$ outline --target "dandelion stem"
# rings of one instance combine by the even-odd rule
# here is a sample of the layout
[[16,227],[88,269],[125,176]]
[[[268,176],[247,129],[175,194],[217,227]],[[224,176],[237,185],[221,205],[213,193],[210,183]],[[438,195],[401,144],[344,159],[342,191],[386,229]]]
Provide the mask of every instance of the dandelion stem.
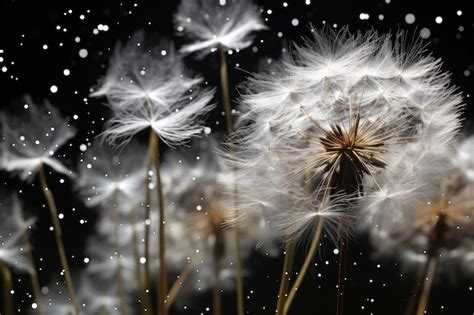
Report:
[[276,314],[282,314],[284,305],[286,301],[286,296],[287,298],[289,284],[291,276],[291,272],[293,267],[294,255],[294,243],[291,239],[285,243],[285,255],[280,284],[277,305],[276,310]]
[[165,305],[168,288],[167,281],[167,274],[165,252],[166,247],[165,236],[165,217],[164,200],[161,177],[160,166],[160,160],[159,139],[156,133],[153,132],[152,136],[152,158],[156,171],[157,185],[156,185],[158,201],[159,221],[159,269],[158,301],[158,314],[163,315],[168,315],[168,310]]
[[314,233],[314,234],[309,250],[307,254],[304,262],[298,274],[298,276],[290,290],[284,307],[283,314],[287,315],[298,290],[299,289],[311,263],[312,262],[317,251],[321,236],[324,224],[324,219],[321,217],[319,217]]
[[140,313],[143,314],[145,313],[145,309],[148,309],[150,302],[149,301],[147,305],[147,295],[145,291],[143,283],[144,283],[144,273],[141,266],[140,261],[140,253],[138,235],[136,226],[138,221],[138,214],[137,207],[135,206],[131,209],[130,218],[132,226],[132,243],[135,265],[135,270],[137,278],[137,283],[139,295],[141,299],[142,306],[140,308]]
[[117,261],[117,276],[118,286],[120,301],[120,315],[126,315],[126,296],[123,276],[122,259],[120,243],[120,209],[117,203],[117,195],[118,191],[115,189],[112,199],[114,211],[114,223],[115,253]]
[[79,315],[79,306],[74,289],[72,278],[70,272],[62,239],[62,232],[58,217],[56,205],[53,195],[47,184],[44,165],[42,164],[39,169],[39,176],[42,189],[44,195],[48,205],[50,212],[52,222],[54,227],[55,234],[55,240],[61,264],[64,274],[66,285],[71,302],[76,314]]
[[13,288],[12,279],[11,273],[7,265],[3,263],[0,260],[0,273],[2,278],[4,295],[4,305],[3,310],[5,315],[14,315],[14,311],[13,298],[11,292]]
[[[224,110],[226,118],[226,127],[228,136],[231,136],[233,132],[233,127],[230,96],[229,92],[228,71],[226,49],[221,45],[219,45],[220,57],[220,76]],[[234,233],[236,250],[235,255],[236,283],[237,305],[237,315],[244,315],[244,304],[243,283],[242,268],[240,248],[240,230],[237,221],[235,224]],[[235,150],[232,146],[229,150]],[[236,212],[236,218],[238,215]]]
[[416,313],[416,315],[423,315],[426,309],[428,304],[429,296],[434,280],[436,271],[437,263],[437,259],[434,257],[430,257],[427,261],[424,267],[424,274],[421,291],[419,302]]
[[37,270],[32,251],[32,247],[29,238],[28,232],[24,232],[22,236],[22,240],[23,246],[27,249],[25,253],[30,267],[30,278],[32,287],[32,291],[34,300],[37,305],[36,311],[38,315],[43,315],[43,310],[41,300],[41,294],[40,287]]
[[169,309],[176,298],[183,284],[191,273],[193,268],[193,263],[189,262],[188,262],[181,272],[177,277],[170,289],[167,296],[166,307],[169,311]]
[[338,271],[337,294],[337,302],[336,315],[342,315],[343,313],[344,292],[345,288],[345,274],[347,259],[348,244],[347,235],[347,224],[343,218],[339,227],[339,258]]
[[149,187],[152,180],[150,173],[152,171],[153,159],[153,149],[154,133],[153,129],[150,129],[149,141],[148,148],[148,157],[145,180],[145,218],[144,241],[144,254],[145,260],[143,268],[142,278],[143,294],[143,301],[146,312],[153,313],[151,301],[150,274],[150,242],[151,210],[151,191]]
[[213,290],[213,315],[221,315],[221,294],[220,275],[221,265],[220,267],[221,259],[216,255],[214,255],[213,260],[214,260],[213,265],[213,275],[214,279]]

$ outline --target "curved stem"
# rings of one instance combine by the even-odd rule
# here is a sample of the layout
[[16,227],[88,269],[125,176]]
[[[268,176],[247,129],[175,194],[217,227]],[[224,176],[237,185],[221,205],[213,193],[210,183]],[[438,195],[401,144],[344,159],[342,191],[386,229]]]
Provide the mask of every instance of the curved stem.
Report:
[[287,315],[289,310],[298,290],[301,285],[311,263],[312,262],[317,251],[323,228],[324,223],[324,219],[321,217],[319,217],[314,233],[314,235],[311,243],[310,248],[307,254],[303,265],[298,274],[298,276],[290,291],[286,302],[284,306],[283,314]]
[[33,296],[34,300],[37,305],[36,311],[38,315],[43,315],[43,310],[41,300],[41,293],[38,275],[32,251],[32,247],[29,238],[28,232],[24,232],[22,236],[22,242],[25,249],[27,259],[31,270],[30,273],[30,277],[32,289]]
[[346,223],[344,219],[340,222],[339,231],[339,260],[338,271],[337,294],[337,302],[336,315],[343,315],[344,292],[345,288],[345,274],[347,259],[348,244],[346,227]]
[[123,276],[122,259],[120,243],[120,210],[117,204],[117,190],[115,190],[113,194],[112,201],[114,209],[114,213],[113,215],[114,219],[114,223],[115,253],[117,261],[117,279],[119,292],[120,304],[120,315],[126,315],[126,296]]
[[276,314],[280,314],[283,312],[283,308],[286,301],[286,296],[287,298],[289,284],[291,276],[291,272],[293,267],[294,255],[294,242],[290,240],[286,242],[285,247],[285,255],[280,284],[277,305],[276,310]]
[[53,194],[49,188],[46,179],[44,165],[42,164],[39,169],[39,176],[42,189],[44,195],[48,205],[50,212],[52,222],[54,227],[55,234],[55,240],[61,264],[64,274],[67,290],[76,314],[79,314],[79,306],[75,292],[71,275],[62,239],[62,232],[58,217],[57,209]]
[[13,286],[11,273],[7,265],[3,263],[0,260],[0,274],[2,278],[3,286],[4,298],[4,305],[3,310],[5,315],[14,315],[14,308],[13,297],[11,293]]
[[170,289],[167,296],[166,307],[169,311],[169,309],[176,298],[183,284],[191,273],[193,268],[193,264],[189,261],[181,272],[177,277]]
[[421,283],[422,288],[418,305],[416,315],[423,315],[427,307],[430,293],[434,280],[436,271],[437,263],[437,259],[434,257],[430,257],[427,261],[424,268],[424,273],[423,271],[424,276],[422,280],[422,285]]
[[152,138],[153,138],[152,145],[152,158],[156,173],[157,183],[156,187],[158,200],[159,222],[159,228],[158,232],[159,242],[159,276],[158,283],[159,281],[158,290],[158,314],[163,315],[168,315],[168,310],[165,306],[168,287],[167,282],[166,254],[165,227],[166,222],[165,220],[164,197],[163,193],[161,176],[160,165],[160,160],[159,139],[156,133],[153,133]]

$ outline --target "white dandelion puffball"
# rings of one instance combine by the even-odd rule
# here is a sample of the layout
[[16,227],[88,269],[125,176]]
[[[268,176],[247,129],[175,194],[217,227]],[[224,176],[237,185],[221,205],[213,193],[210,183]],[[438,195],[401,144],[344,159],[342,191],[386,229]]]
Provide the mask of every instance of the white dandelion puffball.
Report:
[[251,0],[231,0],[225,1],[225,4],[221,4],[219,0],[198,0],[192,1],[182,0],[175,17],[175,22],[178,33],[176,34],[189,37],[191,42],[182,47],[181,51],[185,53],[190,53],[201,50],[203,55],[211,52],[211,49],[221,46],[227,49],[239,50],[249,47],[253,41],[253,33],[268,28],[263,24],[260,14],[260,9],[253,4]]
[[138,33],[124,46],[118,45],[111,60],[107,74],[100,84],[97,91],[92,96],[106,96],[110,107],[113,112],[112,118],[105,124],[102,136],[106,143],[113,145],[125,145],[136,133],[151,127],[165,143],[171,146],[182,144],[191,138],[202,133],[204,116],[214,107],[209,104],[215,91],[208,89],[200,89],[199,84],[203,79],[189,75],[184,67],[181,57],[175,54],[172,44],[164,41],[159,45],[150,49],[146,48],[142,33]]
[[293,54],[274,67],[271,72],[256,75],[248,84],[242,99],[240,126],[235,146],[237,150],[228,154],[228,163],[235,169],[239,192],[238,209],[244,218],[249,212],[263,211],[269,222],[283,238],[299,236],[312,227],[319,217],[326,218],[328,223],[336,223],[342,216],[348,228],[359,221],[357,207],[367,208],[366,223],[372,224],[376,221],[389,222],[397,217],[402,201],[410,200],[421,185],[427,193],[449,169],[449,154],[452,150],[452,140],[459,128],[462,99],[451,85],[449,75],[441,71],[441,61],[425,54],[421,43],[405,43],[403,32],[396,35],[379,35],[375,32],[352,34],[345,28],[338,32],[328,29],[320,31],[313,30],[314,39],[308,40],[301,46],[295,45]]
[[102,205],[107,206],[111,209],[113,201],[125,212],[129,211],[133,203],[138,204],[137,196],[142,192],[142,187],[145,183],[144,179],[146,171],[145,159],[137,159],[137,157],[142,157],[147,155],[147,149],[133,142],[122,150],[118,151],[112,149],[106,146],[101,146],[96,143],[92,147],[88,149],[83,159],[79,168],[79,176],[77,185],[86,204],[90,206]]
[[[372,227],[370,231],[374,246],[379,255],[391,257],[396,256],[401,257],[406,266],[425,262],[429,256],[438,259],[441,272],[452,272],[459,275],[459,266],[463,270],[472,274],[474,270],[474,233],[474,179],[468,175],[474,164],[474,156],[471,150],[468,161],[465,150],[466,146],[472,145],[474,138],[472,136],[459,143],[457,154],[453,157],[449,176],[440,182],[436,190],[436,194],[426,195],[422,192],[404,204],[397,224],[386,225],[382,227]],[[461,161],[469,163],[459,163]]]
[[41,107],[34,104],[30,97],[26,97],[25,100],[28,105],[27,109],[19,115],[11,113],[6,113],[0,114],[2,125],[1,129],[3,140],[0,149],[0,168],[10,172],[18,173],[21,179],[25,179],[32,180],[36,173],[43,164],[47,165],[56,171],[69,176],[75,176],[57,157],[56,151],[76,134],[76,130],[68,124],[67,119],[61,117],[57,110],[47,102]]

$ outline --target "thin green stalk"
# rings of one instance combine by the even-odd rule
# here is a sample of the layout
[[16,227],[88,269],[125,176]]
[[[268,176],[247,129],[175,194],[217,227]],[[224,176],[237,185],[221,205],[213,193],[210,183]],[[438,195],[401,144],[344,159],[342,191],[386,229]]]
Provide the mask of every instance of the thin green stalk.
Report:
[[298,274],[298,276],[294,283],[289,292],[288,297],[284,306],[283,314],[287,315],[298,290],[299,289],[312,261],[313,261],[315,255],[319,244],[324,224],[324,219],[321,217],[319,217],[314,233],[314,234],[309,250],[307,254],[304,262]]
[[13,297],[11,293],[13,286],[11,273],[7,265],[0,261],[0,274],[2,278],[4,298],[3,297],[4,302],[3,311],[5,315],[14,315],[14,308]]
[[152,148],[151,146],[152,158],[156,173],[157,183],[156,187],[158,200],[159,222],[159,228],[158,232],[159,242],[159,270],[158,277],[159,275],[158,284],[158,314],[163,315],[168,315],[168,310],[166,307],[166,298],[168,289],[167,280],[166,258],[165,225],[166,223],[165,218],[164,199],[161,176],[159,140],[158,135],[153,132],[152,136]]
[[59,220],[58,215],[56,204],[52,193],[47,184],[45,172],[44,165],[42,164],[39,169],[39,176],[42,189],[44,195],[48,205],[54,229],[55,240],[60,260],[64,273],[65,280],[68,293],[71,300],[72,305],[76,314],[79,314],[79,305],[76,296],[71,275],[62,239],[62,232]]
[[126,315],[126,297],[124,281],[123,276],[123,271],[121,250],[120,241],[120,209],[117,204],[117,195],[118,191],[115,190],[112,197],[112,201],[114,210],[113,212],[114,222],[114,227],[115,249],[115,253],[117,261],[117,277],[118,287],[120,302],[120,315]]
[[[234,131],[233,127],[230,96],[228,77],[228,70],[226,50],[222,45],[219,46],[220,56],[220,76],[224,110],[226,119],[226,127],[228,136],[231,136]],[[240,244],[240,231],[238,222],[235,222],[234,234],[236,250],[235,255],[236,284],[237,304],[237,315],[244,315],[244,298],[242,265],[241,261]],[[231,147],[232,151],[235,148]]]
[[276,314],[282,314],[284,305],[288,294],[288,289],[290,281],[292,268],[293,268],[294,256],[294,246],[295,248],[294,241],[290,240],[285,243],[285,253],[284,264],[282,270],[280,285],[276,310]]
[[41,294],[39,280],[37,270],[32,251],[32,247],[29,238],[28,232],[24,232],[22,236],[22,242],[25,249],[27,259],[31,270],[30,273],[30,279],[32,288],[33,298],[37,306],[36,311],[38,315],[43,315],[43,309],[41,299]]

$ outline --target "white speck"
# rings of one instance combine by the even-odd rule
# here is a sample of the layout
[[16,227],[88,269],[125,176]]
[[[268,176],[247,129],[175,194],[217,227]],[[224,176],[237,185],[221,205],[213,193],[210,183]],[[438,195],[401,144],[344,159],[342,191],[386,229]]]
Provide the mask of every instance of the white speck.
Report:
[[273,11],[270,9],[268,9],[267,12],[268,15],[271,15]]
[[457,10],[457,12],[456,12],[458,16],[461,16],[463,12],[461,10]]
[[146,258],[144,257],[140,257],[140,262],[141,264],[145,264],[146,262]]
[[384,19],[384,15],[383,14],[379,14],[378,17],[379,20],[383,20]]
[[333,250],[333,253],[336,255],[340,254],[339,253],[339,248],[338,250],[337,248]]
[[2,72],[5,72],[3,73],[7,72],[8,68],[5,66],[2,67]]
[[305,4],[308,5],[312,4],[311,3],[311,0],[305,0]]
[[85,152],[87,149],[87,145],[83,144],[82,143],[79,147],[80,151]]
[[209,135],[211,132],[211,128],[209,127],[205,127],[204,129],[204,133],[207,135]]
[[75,37],[75,39],[74,39],[76,43],[79,43],[81,41],[80,37]]
[[420,30],[420,36],[424,39],[426,39],[430,37],[431,33],[431,31],[427,28],[425,27]]
[[93,30],[93,34],[96,35],[99,33],[99,30],[95,28]]
[[86,58],[88,55],[88,51],[85,49],[83,48],[79,50],[79,56],[82,58]]
[[415,18],[416,19],[414,14],[410,13],[408,13],[405,17],[405,22],[408,24],[412,24],[415,22]]
[[288,5],[287,1],[286,3],[285,1],[283,4],[283,7],[287,7]]
[[87,263],[85,264],[89,263],[90,259],[87,257],[85,257],[83,261],[85,262],[83,263]]
[[64,183],[65,181],[62,177],[59,181],[60,183]]
[[465,70],[464,72],[464,76],[468,77],[470,75],[470,71],[469,70]]
[[435,19],[435,21],[437,24],[441,24],[443,22],[443,18],[441,16],[437,16]]
[[359,17],[361,21],[362,20],[368,20],[370,17],[370,15],[366,13],[360,13]]
[[47,50],[48,49],[48,45],[45,44],[42,46],[43,50]]
[[58,89],[59,88],[55,85],[52,85],[50,88],[51,93],[57,93]]
[[82,14],[79,16],[80,20],[84,20],[85,18],[86,17]]
[[76,120],[80,117],[76,114],[74,114],[73,117],[74,120]]
[[24,104],[23,108],[24,106],[24,109],[28,109],[29,107],[29,105],[28,104]]
[[4,60],[4,58],[2,57],[0,57],[0,62],[3,62]]
[[92,167],[92,165],[90,163],[85,166],[89,169],[93,168]]
[[295,18],[293,18],[291,22],[291,23],[293,26],[297,26],[299,24],[299,20]]
[[63,72],[64,76],[69,76],[70,74],[70,70],[68,69],[64,69]]
[[222,6],[225,6],[226,4],[226,0],[219,0],[219,4]]
[[197,211],[201,211],[202,210],[202,206],[201,205],[197,205],[196,208]]
[[60,213],[58,216],[59,219],[63,219],[64,218],[64,214]]
[[161,54],[162,56],[166,56],[167,52],[166,50],[161,50]]
[[37,303],[32,303],[31,307],[33,308],[31,309],[37,309],[38,305],[37,307]]

